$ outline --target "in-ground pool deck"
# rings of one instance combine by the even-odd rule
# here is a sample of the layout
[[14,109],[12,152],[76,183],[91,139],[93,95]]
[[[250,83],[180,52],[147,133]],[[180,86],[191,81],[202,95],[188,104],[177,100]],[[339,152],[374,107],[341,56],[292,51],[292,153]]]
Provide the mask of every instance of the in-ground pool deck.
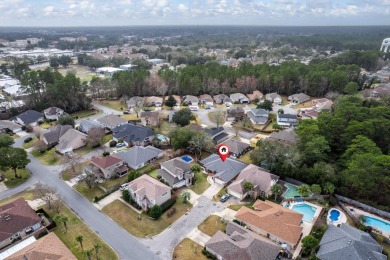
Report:
[[[345,214],[341,209],[336,208],[333,208],[329,209],[327,217],[327,225],[332,224],[336,226],[343,223],[347,223],[347,218]],[[340,212],[340,215],[337,221],[332,221],[330,218],[330,213],[332,210],[336,210]]]

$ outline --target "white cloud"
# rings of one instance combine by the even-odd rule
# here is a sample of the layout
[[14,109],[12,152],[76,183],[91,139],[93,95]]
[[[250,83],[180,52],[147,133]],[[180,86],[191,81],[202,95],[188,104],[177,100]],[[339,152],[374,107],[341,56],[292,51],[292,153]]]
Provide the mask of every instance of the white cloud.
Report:
[[55,7],[53,6],[47,6],[41,11],[43,11],[43,15],[45,16],[49,16],[57,13]]
[[187,11],[188,11],[188,7],[187,6],[183,4],[179,4],[178,8],[179,12],[183,13]]

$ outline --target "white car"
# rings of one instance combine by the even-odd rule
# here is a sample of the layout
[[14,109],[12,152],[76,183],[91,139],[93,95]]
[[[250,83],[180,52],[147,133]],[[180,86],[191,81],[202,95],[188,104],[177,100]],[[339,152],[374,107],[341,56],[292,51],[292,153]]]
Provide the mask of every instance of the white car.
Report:
[[76,177],[76,182],[79,182],[85,179],[87,175],[84,173]]
[[121,192],[122,191],[128,188],[128,183],[124,183],[126,184],[122,184],[120,187]]

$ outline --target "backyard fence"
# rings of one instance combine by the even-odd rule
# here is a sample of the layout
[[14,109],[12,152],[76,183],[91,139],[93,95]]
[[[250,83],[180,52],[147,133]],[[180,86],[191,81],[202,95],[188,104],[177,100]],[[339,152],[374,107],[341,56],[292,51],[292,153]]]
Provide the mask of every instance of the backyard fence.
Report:
[[[370,213],[372,213],[382,217],[390,219],[390,213],[388,212],[383,211],[367,205],[351,199],[335,194],[336,198],[340,201],[354,206]],[[345,210],[348,212],[349,212],[349,210]]]
[[303,184],[306,184],[304,183],[294,179],[290,178],[286,177],[288,178],[285,178],[286,181],[295,185],[299,186]]

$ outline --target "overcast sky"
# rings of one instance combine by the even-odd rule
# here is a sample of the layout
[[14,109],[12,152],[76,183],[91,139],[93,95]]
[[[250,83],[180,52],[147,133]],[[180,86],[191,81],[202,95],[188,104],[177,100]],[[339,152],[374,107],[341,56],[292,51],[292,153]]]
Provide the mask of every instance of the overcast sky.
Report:
[[271,0],[227,0],[0,0],[0,26],[99,26],[122,25],[307,25],[390,25],[390,0]]

